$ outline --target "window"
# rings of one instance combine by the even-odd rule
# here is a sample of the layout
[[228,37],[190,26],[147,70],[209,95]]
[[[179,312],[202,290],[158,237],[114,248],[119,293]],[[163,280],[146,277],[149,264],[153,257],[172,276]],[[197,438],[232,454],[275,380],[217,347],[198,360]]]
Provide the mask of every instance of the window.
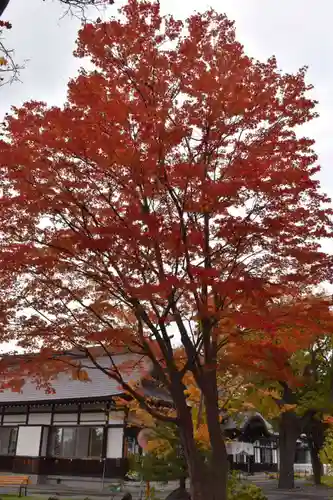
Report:
[[81,427],[53,427],[51,431],[49,450],[49,455],[57,457],[70,458],[100,458],[102,454],[102,448],[104,431],[104,427],[93,427],[83,426]]
[[75,449],[76,435],[77,433],[75,428],[63,428],[61,437],[62,437],[61,445],[59,449],[62,451],[62,456],[67,457],[72,457],[76,456],[74,451]]
[[142,450],[139,446],[135,437],[127,436],[125,439],[125,447],[124,452],[126,457],[136,455],[142,454]]
[[0,427],[0,455],[15,455],[16,451],[17,440],[18,432],[18,427]]
[[260,449],[260,463],[268,464],[272,464],[273,462],[273,452],[272,448],[267,447],[263,447],[261,448]]
[[89,451],[88,456],[95,457],[100,457],[102,452],[103,436],[103,428],[99,428],[97,427],[95,428],[90,428],[89,445]]
[[51,433],[50,440],[50,448],[51,454],[55,456],[59,456],[61,454],[62,434],[62,429],[60,428],[54,428]]
[[303,448],[300,448],[296,450],[295,463],[300,464],[310,463],[308,458],[309,452],[307,449]]
[[247,463],[247,455],[244,453],[240,453],[235,456],[235,462],[240,464],[244,464]]

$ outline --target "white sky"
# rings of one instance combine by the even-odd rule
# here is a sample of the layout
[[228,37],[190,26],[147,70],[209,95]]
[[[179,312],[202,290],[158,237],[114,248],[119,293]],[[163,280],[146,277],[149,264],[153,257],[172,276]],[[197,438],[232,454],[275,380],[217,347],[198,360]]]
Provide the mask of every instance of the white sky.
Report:
[[[225,12],[230,18],[235,20],[239,40],[243,43],[248,54],[260,59],[265,59],[273,54],[277,56],[279,66],[286,71],[296,71],[300,66],[309,65],[308,81],[315,85],[314,96],[320,103],[318,107],[321,117],[308,126],[307,133],[317,141],[316,149],[322,166],[321,179],[324,188],[333,198],[333,176],[330,163],[333,152],[333,141],[330,141],[330,130],[333,119],[333,63],[330,56],[333,52],[333,34],[332,25],[333,5],[332,0],[319,0],[315,2],[296,0],[206,0],[161,0],[162,12],[171,13],[176,17],[186,18],[193,10],[202,11],[209,7]],[[7,45],[15,49],[15,58],[18,63],[26,61],[21,77],[22,82],[1,88],[0,95],[0,118],[9,109],[11,104],[19,105],[27,100],[33,99],[46,101],[51,104],[61,104],[65,98],[68,78],[74,75],[81,62],[72,56],[77,31],[80,25],[79,20],[68,16],[63,17],[64,9],[57,0],[11,0],[3,18],[14,25],[7,37]],[[108,9],[109,14],[116,14],[118,8],[125,0],[115,0],[115,4]],[[90,16],[95,17],[100,14],[93,8]]]

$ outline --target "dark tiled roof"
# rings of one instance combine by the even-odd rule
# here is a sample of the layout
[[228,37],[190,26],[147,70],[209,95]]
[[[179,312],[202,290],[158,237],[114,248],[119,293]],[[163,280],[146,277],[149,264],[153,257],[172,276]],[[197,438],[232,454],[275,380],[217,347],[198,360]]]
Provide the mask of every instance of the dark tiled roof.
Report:
[[225,423],[223,425],[224,430],[230,430],[237,429],[244,430],[246,426],[251,420],[255,418],[259,418],[269,433],[273,433],[273,428],[271,424],[266,420],[264,418],[260,413],[256,412],[240,412],[235,419],[231,417],[227,418]]
[[[114,380],[110,378],[102,371],[92,367],[91,363],[87,361],[85,363],[87,373],[90,380],[86,381],[73,380],[69,373],[59,373],[56,379],[51,381],[52,392],[48,392],[44,389],[38,389],[34,382],[27,380],[20,392],[14,392],[10,390],[6,390],[0,393],[0,405],[8,403],[49,402],[61,400],[66,400],[66,401],[82,399],[106,399],[124,392],[118,383]],[[129,375],[124,375],[124,379],[131,380],[140,378],[140,372]],[[119,365],[125,357],[120,356]],[[109,363],[106,357],[102,364]]]

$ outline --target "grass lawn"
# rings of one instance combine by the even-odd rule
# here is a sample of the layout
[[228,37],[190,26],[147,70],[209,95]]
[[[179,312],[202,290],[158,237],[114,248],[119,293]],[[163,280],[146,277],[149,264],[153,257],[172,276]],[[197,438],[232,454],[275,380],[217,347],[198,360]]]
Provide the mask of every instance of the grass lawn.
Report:
[[[50,494],[32,495],[23,496],[19,497],[18,494],[12,493],[5,494],[1,494],[1,489],[0,492],[0,500],[47,500],[50,498],[56,498],[60,500],[73,500],[73,498],[66,497],[66,496]],[[81,498],[85,497],[82,493]],[[75,496],[74,499],[80,498]]]
[[[0,492],[0,500],[21,500],[19,499],[26,500],[46,500],[49,498],[58,498],[62,500],[73,500],[72,498],[66,497],[59,495],[50,494],[32,495],[23,496],[19,497],[18,494],[13,493],[1,494],[1,489]],[[84,496],[83,494],[82,497]]]
[[[43,498],[47,498],[55,496],[53,495],[41,495],[35,496],[31,495],[23,496],[19,497],[18,492],[16,495],[15,493],[1,494],[1,489],[0,492],[0,499],[7,500],[17,500],[20,498],[23,500],[42,500]],[[61,499],[64,500],[66,499]]]
[[29,500],[38,500],[36,499],[40,500],[41,498],[42,497],[33,496],[27,495],[29,496],[23,496],[23,494],[20,498],[17,492],[17,494],[13,493],[7,494],[1,494],[1,489],[0,492],[0,499],[9,500],[18,500],[19,498]]

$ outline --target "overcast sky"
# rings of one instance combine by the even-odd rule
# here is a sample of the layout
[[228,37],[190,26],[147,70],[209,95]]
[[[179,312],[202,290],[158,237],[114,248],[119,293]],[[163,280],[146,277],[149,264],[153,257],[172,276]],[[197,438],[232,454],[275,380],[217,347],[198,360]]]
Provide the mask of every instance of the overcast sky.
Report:
[[[330,131],[333,119],[333,36],[332,25],[333,5],[332,0],[317,0],[317,2],[306,2],[299,0],[214,0],[161,0],[162,11],[184,18],[195,10],[203,11],[208,7],[225,12],[230,18],[235,20],[239,40],[243,43],[247,54],[263,60],[275,53],[280,67],[286,71],[296,71],[300,66],[309,65],[308,80],[315,85],[314,95],[320,103],[318,109],[320,116],[308,129],[307,133],[316,139],[317,143],[316,147],[322,167],[321,180],[326,191],[333,197],[333,177],[331,169],[331,159],[333,151],[333,141],[330,141]],[[7,45],[15,49],[16,62],[25,62],[25,68],[21,75],[22,83],[18,83],[2,88],[0,94],[0,115],[4,114],[13,104],[18,105],[29,99],[43,100],[51,104],[60,104],[64,101],[66,93],[66,83],[69,77],[74,75],[81,62],[72,56],[77,31],[81,23],[76,19],[66,16],[62,18],[64,10],[57,0],[11,0],[3,18],[14,25],[7,38]],[[122,0],[115,0],[115,5],[109,8],[109,13],[115,13]],[[95,11],[91,11],[92,17],[99,14]]]

